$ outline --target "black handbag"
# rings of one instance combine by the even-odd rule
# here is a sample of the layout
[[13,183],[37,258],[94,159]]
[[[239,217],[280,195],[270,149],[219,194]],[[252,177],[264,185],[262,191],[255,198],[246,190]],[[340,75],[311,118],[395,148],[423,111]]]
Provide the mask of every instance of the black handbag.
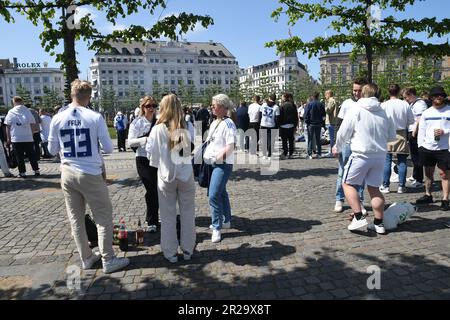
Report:
[[[202,162],[199,168],[198,182],[200,187],[204,188],[208,188],[209,187],[213,169],[212,165],[205,162],[203,158],[204,153],[211,140],[210,138],[202,144],[202,149],[201,153],[202,157]],[[220,120],[219,122],[214,129],[210,137],[213,137],[213,135],[220,124]]]
[[206,163],[203,159],[203,155],[206,149],[209,144],[209,141],[206,142],[202,144],[202,163],[200,164],[198,178],[198,182],[200,187],[204,188],[208,188],[210,183],[212,173],[213,169],[211,164]]
[[5,151],[5,153],[8,166],[10,169],[14,169],[14,168],[18,167],[18,164],[14,149],[11,149],[9,145],[6,153]]

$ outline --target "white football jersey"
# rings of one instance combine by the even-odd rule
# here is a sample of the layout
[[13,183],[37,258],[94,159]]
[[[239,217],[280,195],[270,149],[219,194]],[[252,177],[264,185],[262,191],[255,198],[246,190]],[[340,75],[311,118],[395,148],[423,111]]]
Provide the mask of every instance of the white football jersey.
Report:
[[94,175],[98,175],[102,173],[102,168],[103,161],[101,156],[100,143],[106,153],[112,153],[113,147],[105,121],[101,114],[83,107],[77,107],[71,106],[54,116],[51,122],[48,148],[51,154],[55,154],[61,151],[61,164],[68,164],[76,170],[83,173]]
[[260,112],[262,113],[261,122],[261,126],[264,127],[272,128],[276,126],[275,119],[275,117],[280,115],[280,113],[279,106],[275,104],[271,107],[269,107],[265,102],[260,108]]

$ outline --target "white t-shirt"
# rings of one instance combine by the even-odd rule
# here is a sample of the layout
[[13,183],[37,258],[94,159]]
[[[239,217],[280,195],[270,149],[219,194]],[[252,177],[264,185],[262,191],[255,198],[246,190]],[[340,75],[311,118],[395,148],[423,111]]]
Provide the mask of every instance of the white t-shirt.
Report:
[[[211,140],[205,151],[203,157],[207,161],[216,160],[216,155],[220,152],[228,145],[236,143],[236,138],[237,130],[235,125],[233,121],[229,118],[225,118],[223,121],[216,120],[211,124],[208,135],[207,140]],[[234,151],[231,154],[227,156],[225,162],[228,164],[234,164]]]
[[382,103],[381,106],[385,111],[388,118],[392,119],[396,130],[405,130],[411,125],[415,122],[414,116],[407,102],[399,99],[392,99]]
[[355,106],[357,102],[352,99],[348,99],[344,101],[340,109],[338,116],[338,118],[343,119],[344,119],[345,116],[350,109]]
[[[422,115],[422,114],[428,107],[426,103],[422,99],[418,99],[410,105],[410,107],[414,116],[416,121],[418,121]],[[415,123],[411,125],[410,124],[408,131],[411,132],[415,131],[417,124]]]
[[50,129],[51,117],[47,115],[42,115],[40,116],[41,120],[40,128],[41,132],[40,133],[41,139],[43,142],[47,142],[48,140],[49,133]]
[[134,119],[130,126],[128,136],[128,143],[130,147],[134,146],[138,147],[136,151],[136,157],[147,157],[147,152],[145,148],[148,138],[148,137],[143,138],[139,139],[138,138],[149,132],[151,128],[152,122],[148,121],[144,116],[141,116],[135,119]]
[[[450,120],[450,106],[448,105],[440,109],[437,109],[433,107],[429,108],[422,113],[419,124],[418,137],[417,143],[419,147],[423,147],[429,150],[449,150]],[[434,133],[434,129],[444,129],[444,135],[442,135],[438,141],[435,141]]]
[[[161,180],[167,183],[170,183],[177,179],[181,181],[186,182],[190,179],[193,174],[191,159],[191,157],[180,157],[178,151],[170,150],[169,141],[169,132],[167,126],[162,123],[155,126],[151,131],[149,139],[147,139],[146,149],[151,166],[158,168],[158,175]],[[194,142],[194,128],[192,124],[187,122],[190,140]]]
[[261,122],[261,126],[264,127],[272,128],[276,126],[275,119],[276,116],[280,115],[280,113],[279,106],[275,104],[271,107],[264,103],[260,108],[260,112],[262,113]]
[[260,108],[261,106],[257,103],[251,103],[248,108],[249,122],[251,123],[255,123],[259,121],[259,116]]
[[5,124],[10,126],[11,142],[15,143],[28,142],[33,142],[33,136],[31,128],[31,124],[35,124],[36,122],[34,117],[30,110],[26,107],[22,105],[19,105],[10,110],[7,115],[4,122]]
[[51,121],[49,139],[49,153],[55,154],[61,151],[61,163],[70,165],[74,169],[82,173],[94,175],[100,175],[102,172],[102,167],[103,161],[100,152],[99,142],[106,153],[113,153],[113,144],[110,138],[106,123],[101,114],[83,107],[78,107],[70,106],[66,110],[55,115]]

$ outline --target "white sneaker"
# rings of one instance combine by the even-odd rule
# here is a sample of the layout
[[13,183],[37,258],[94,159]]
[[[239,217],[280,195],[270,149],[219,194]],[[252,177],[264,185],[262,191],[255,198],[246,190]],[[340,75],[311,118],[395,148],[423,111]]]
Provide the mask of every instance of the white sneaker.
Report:
[[386,233],[386,232],[385,228],[382,222],[380,225],[376,225],[373,223],[372,223],[367,226],[368,231],[369,230],[375,231],[379,234],[383,234]]
[[348,226],[348,230],[352,231],[355,230],[360,229],[368,225],[368,223],[366,219],[364,218],[357,220],[355,216],[352,221]]
[[335,212],[339,213],[343,211],[343,202],[341,201],[336,201],[334,209]]
[[364,206],[363,202],[361,202],[361,211],[363,215],[363,216],[367,216],[368,214],[368,213]]
[[410,177],[409,177],[406,179],[407,181],[412,183],[416,181],[412,176]]
[[99,252],[93,252],[93,253],[90,257],[85,260],[87,261],[82,261],[82,269],[84,270],[91,269],[94,264],[101,259],[101,256]]
[[217,243],[221,241],[221,231],[219,230],[213,230],[211,239],[212,243]]
[[107,274],[110,273],[112,273],[118,270],[125,268],[129,263],[130,262],[128,258],[121,258],[115,257],[111,259],[103,262],[103,272]]
[[183,251],[183,260],[187,261],[191,260],[192,254],[186,251]]
[[312,156],[308,156],[308,159],[311,160],[314,158]]
[[402,194],[406,192],[406,187],[398,187],[398,189],[397,193]]
[[411,187],[414,188],[420,188],[424,186],[423,183],[422,183],[415,181],[412,183],[411,182]]
[[380,192],[386,194],[390,192],[390,191],[389,187],[380,186],[379,188]]
[[155,225],[149,225],[147,229],[147,233],[148,232],[154,233],[157,232],[157,226]]

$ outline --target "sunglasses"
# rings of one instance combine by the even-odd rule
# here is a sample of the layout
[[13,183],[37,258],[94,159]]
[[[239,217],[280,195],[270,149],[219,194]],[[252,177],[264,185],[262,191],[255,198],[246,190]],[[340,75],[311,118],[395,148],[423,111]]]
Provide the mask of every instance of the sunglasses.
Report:
[[444,99],[447,97],[444,95],[436,95],[429,97],[432,99],[440,98]]
[[148,108],[146,109],[152,108],[156,109],[157,107],[157,105],[155,104],[148,104],[150,105],[145,105],[144,108]]

